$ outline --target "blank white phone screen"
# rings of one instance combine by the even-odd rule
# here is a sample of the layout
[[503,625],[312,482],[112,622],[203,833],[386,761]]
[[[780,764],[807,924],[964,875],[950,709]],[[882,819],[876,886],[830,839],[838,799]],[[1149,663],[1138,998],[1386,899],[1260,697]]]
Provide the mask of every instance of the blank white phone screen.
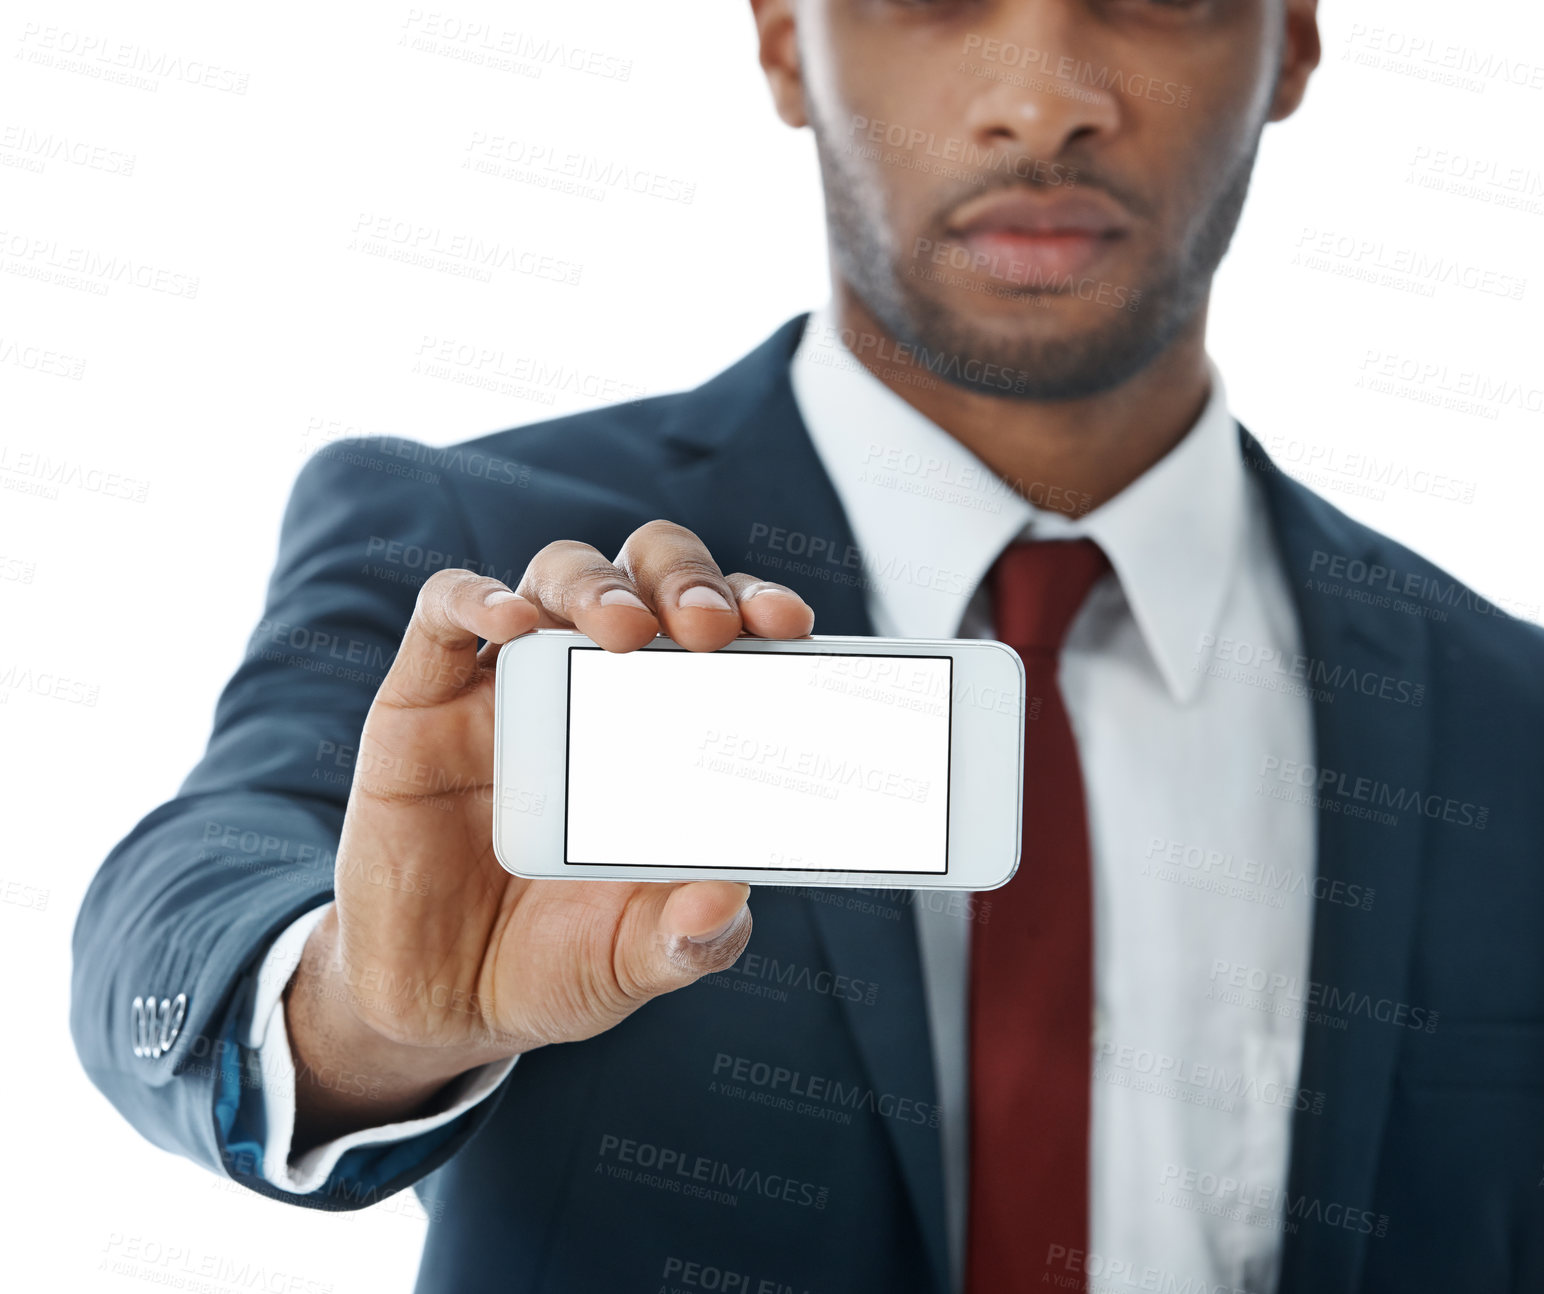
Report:
[[947,873],[952,658],[946,656],[886,656],[813,653],[638,651],[618,655],[593,648],[571,648],[570,652],[565,859],[571,865]]

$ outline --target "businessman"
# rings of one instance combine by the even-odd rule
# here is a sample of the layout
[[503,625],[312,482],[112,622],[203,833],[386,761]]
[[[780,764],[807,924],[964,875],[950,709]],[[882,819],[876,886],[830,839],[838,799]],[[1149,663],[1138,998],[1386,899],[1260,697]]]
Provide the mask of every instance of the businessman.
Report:
[[[146,1137],[266,1195],[325,1210],[363,1207],[411,1185],[431,1213],[420,1291],[805,1291],[809,1294],[1000,1294],[1051,1289],[1313,1294],[1544,1289],[1544,639],[1410,551],[1357,524],[1282,474],[1234,418],[1204,341],[1210,283],[1240,214],[1262,129],[1296,109],[1320,56],[1314,0],[752,0],[761,64],[782,120],[815,133],[827,205],[833,297],[698,389],[508,431],[444,451],[401,440],[343,441],[312,458],[292,492],[262,622],[220,701],[208,750],[174,799],[146,816],[103,864],[78,918],[72,1026],[87,1072]],[[491,855],[492,667],[498,644],[541,626],[573,626],[621,653],[661,632],[697,652],[749,635],[999,636],[1020,650],[1031,680],[1023,866],[989,896],[518,880]],[[634,832],[667,835],[692,803],[663,803]]]

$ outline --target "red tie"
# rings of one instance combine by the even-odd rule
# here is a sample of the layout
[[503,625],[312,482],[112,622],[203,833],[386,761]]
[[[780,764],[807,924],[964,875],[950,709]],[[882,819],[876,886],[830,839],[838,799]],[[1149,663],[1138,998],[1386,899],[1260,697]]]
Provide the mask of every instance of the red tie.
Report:
[[1017,650],[1026,670],[1026,737],[1022,856],[1018,873],[993,898],[990,919],[973,930],[970,959],[970,1190],[966,1288],[969,1294],[1012,1294],[1056,1288],[1082,1288],[1083,1257],[1087,1247],[1088,1149],[1093,1007],[1091,871],[1083,784],[1076,748],[1057,680],[1058,655],[1068,627],[1095,581],[1111,567],[1093,540],[1018,543],[1005,550],[990,573],[997,637]]

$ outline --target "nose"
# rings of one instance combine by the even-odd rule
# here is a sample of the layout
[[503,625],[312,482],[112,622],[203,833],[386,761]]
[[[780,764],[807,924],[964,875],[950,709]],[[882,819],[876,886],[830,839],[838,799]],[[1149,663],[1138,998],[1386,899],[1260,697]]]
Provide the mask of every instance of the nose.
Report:
[[965,123],[978,147],[1022,154],[1037,161],[1054,162],[1069,145],[1114,133],[1121,123],[1120,103],[1110,87],[1118,71],[1091,57],[1083,6],[1063,0],[1032,0],[1028,3],[1005,6],[1014,16],[990,32],[981,32],[966,55],[967,73],[978,77],[981,87],[971,102]]

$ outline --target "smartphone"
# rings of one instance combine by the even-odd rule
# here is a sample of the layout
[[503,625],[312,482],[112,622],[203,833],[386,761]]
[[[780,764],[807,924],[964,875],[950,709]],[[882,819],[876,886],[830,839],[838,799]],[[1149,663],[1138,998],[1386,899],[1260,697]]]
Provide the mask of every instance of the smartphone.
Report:
[[633,653],[609,653],[578,632],[540,629],[502,646],[496,671],[494,848],[503,868],[525,878],[680,881],[713,877],[759,884],[986,890],[1009,881],[1020,857],[1025,725],[1025,674],[1017,653],[997,641],[892,639],[816,635],[792,641],[742,637],[714,652],[688,652],[663,635]]

